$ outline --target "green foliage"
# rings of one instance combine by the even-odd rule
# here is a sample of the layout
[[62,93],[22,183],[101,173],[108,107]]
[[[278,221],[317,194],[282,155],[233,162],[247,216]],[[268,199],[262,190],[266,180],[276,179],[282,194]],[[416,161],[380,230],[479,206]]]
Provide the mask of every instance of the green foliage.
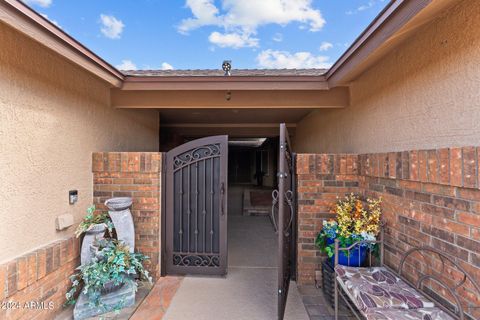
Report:
[[[315,246],[322,252],[327,254],[329,258],[333,257],[335,253],[335,244],[333,243],[327,244],[327,239],[330,237],[326,233],[320,232],[317,236],[315,242]],[[343,248],[348,247],[356,242],[363,240],[359,238],[351,237],[338,236],[335,238],[339,240],[339,248]],[[348,256],[350,253],[348,250],[343,253]]]
[[112,233],[113,228],[113,224],[107,212],[95,213],[95,206],[91,205],[87,210],[87,214],[83,220],[76,229],[75,234],[77,238],[82,234],[89,230],[93,226],[97,224],[105,224],[110,234]]
[[[66,305],[74,304],[76,300],[75,296],[79,291],[83,283],[82,292],[88,296],[91,307],[106,308],[100,301],[101,291],[107,285],[112,284],[116,286],[129,283],[137,288],[135,277],[147,280],[151,283],[152,279],[147,271],[143,266],[143,262],[149,258],[141,253],[130,253],[128,246],[114,239],[100,239],[94,245],[99,249],[90,264],[79,266],[76,273],[70,277],[72,284],[72,288],[67,292],[66,296],[67,300]],[[124,306],[120,304],[113,309],[119,310]]]
[[338,229],[338,225],[336,221],[323,221],[323,228],[317,236],[315,241],[315,245],[321,252],[326,253],[331,258],[334,254],[334,244],[327,244],[327,239],[333,239],[337,238]]
[[328,253],[326,247],[327,249],[327,236],[323,231],[319,232],[315,240],[315,246],[323,253]]

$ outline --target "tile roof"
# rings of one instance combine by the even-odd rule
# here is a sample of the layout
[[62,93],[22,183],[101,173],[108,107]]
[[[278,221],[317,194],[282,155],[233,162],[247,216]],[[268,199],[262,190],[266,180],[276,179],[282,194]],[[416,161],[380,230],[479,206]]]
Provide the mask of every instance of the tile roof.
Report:
[[[329,69],[234,69],[230,72],[232,76],[320,76],[326,73]],[[199,69],[195,70],[121,70],[122,73],[127,76],[154,76],[159,77],[182,76],[186,77],[199,76],[224,76],[225,72],[219,69]]]

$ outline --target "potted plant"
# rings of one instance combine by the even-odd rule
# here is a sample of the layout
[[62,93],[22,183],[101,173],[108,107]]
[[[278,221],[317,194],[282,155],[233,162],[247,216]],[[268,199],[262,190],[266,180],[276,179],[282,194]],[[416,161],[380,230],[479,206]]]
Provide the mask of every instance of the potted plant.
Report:
[[[336,220],[324,221],[322,229],[316,238],[315,245],[330,258],[334,261],[335,247],[335,239],[339,239],[339,247],[344,248],[363,240],[370,241],[375,241],[380,231],[381,203],[381,198],[377,199],[366,198],[366,204],[363,203],[357,195],[351,194],[336,202],[333,211],[337,216]],[[368,250],[376,250],[376,244],[363,244],[357,246],[348,251],[340,251],[338,259],[338,263],[342,265],[357,266],[363,265],[367,255]]]
[[84,233],[97,233],[104,232],[107,228],[111,234],[113,228],[113,224],[107,212],[95,213],[96,208],[95,205],[91,205],[87,210],[87,214],[80,224],[78,226],[75,232],[77,238]]
[[105,212],[95,213],[95,206],[91,205],[87,210],[87,214],[77,228],[75,232],[77,239],[80,235],[85,234],[82,242],[81,253],[81,264],[83,265],[89,263],[92,259],[92,244],[97,240],[103,238],[106,230],[108,229],[110,236],[111,236],[113,228],[113,224],[111,220],[109,215]]
[[[130,252],[129,247],[115,239],[105,239],[98,240],[95,244],[96,253],[91,262],[85,265],[82,265],[77,268],[78,271],[70,277],[72,283],[72,287],[66,294],[66,305],[74,304],[76,301],[76,294],[83,285],[82,291],[87,297],[91,306],[108,311],[100,299],[101,295],[117,290],[127,283],[133,285],[136,291],[138,286],[135,278],[143,279],[152,282],[149,272],[144,268],[143,263],[148,257],[140,253],[134,253]],[[123,306],[118,304],[113,310],[120,310]]]

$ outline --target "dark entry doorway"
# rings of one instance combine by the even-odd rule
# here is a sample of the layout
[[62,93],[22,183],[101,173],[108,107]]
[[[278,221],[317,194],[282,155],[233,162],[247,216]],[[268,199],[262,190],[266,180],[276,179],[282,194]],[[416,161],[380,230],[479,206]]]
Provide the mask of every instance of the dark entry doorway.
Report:
[[[272,138],[240,138],[228,140],[228,136],[213,136],[190,141],[166,153],[165,198],[165,253],[164,258],[167,274],[186,274],[225,275],[229,266],[234,280],[236,274],[248,273],[252,270],[264,270],[266,276],[275,274],[275,280],[271,277],[271,308],[273,308],[273,294],[278,299],[275,307],[277,319],[283,319],[289,288],[290,280],[295,279],[296,245],[296,215],[295,158],[286,125],[281,123],[278,137]],[[230,261],[234,262],[230,267],[227,262],[227,198],[229,181],[239,201],[231,215],[229,235],[232,255]],[[251,204],[250,210],[245,210],[247,202]],[[269,247],[266,252],[255,249]],[[258,145],[252,145],[254,140],[258,140]],[[260,173],[263,179],[257,179]]]
[[228,152],[228,136],[213,136],[191,141],[169,151],[166,155],[166,208],[166,239],[166,268],[168,274],[191,274],[224,275],[227,271],[227,182]]

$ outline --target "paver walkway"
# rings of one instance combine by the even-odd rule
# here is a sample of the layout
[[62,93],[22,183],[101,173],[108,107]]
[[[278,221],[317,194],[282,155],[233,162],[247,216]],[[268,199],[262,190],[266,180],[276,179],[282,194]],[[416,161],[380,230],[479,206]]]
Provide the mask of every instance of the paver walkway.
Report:
[[[310,286],[305,286],[299,287],[299,292],[302,298],[304,304],[308,313],[310,320],[334,320],[334,311],[333,307],[328,304],[324,296],[322,289],[317,288],[312,285]],[[342,301],[340,299],[339,316],[339,320],[351,320],[356,319],[355,317]]]
[[148,295],[143,301],[132,316],[131,315],[130,320],[161,320],[165,314],[170,304],[172,299],[179,287],[182,281],[182,277],[175,277],[167,276],[158,280]]
[[[268,217],[250,217],[241,215],[241,187],[229,191],[229,205],[228,236],[229,260],[228,274],[225,278],[213,277],[198,277],[190,276],[184,278],[163,319],[170,320],[203,320],[229,319],[234,320],[263,320],[276,319],[277,291],[276,278],[277,280],[276,258],[277,250],[276,237]],[[308,320],[308,316],[297,289],[296,283],[291,282],[285,319],[290,320]]]

